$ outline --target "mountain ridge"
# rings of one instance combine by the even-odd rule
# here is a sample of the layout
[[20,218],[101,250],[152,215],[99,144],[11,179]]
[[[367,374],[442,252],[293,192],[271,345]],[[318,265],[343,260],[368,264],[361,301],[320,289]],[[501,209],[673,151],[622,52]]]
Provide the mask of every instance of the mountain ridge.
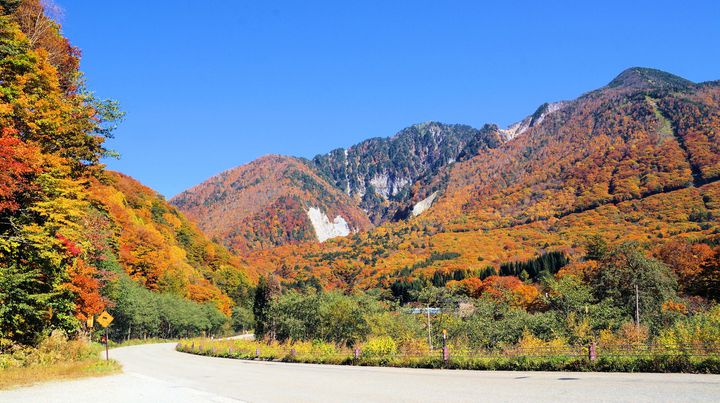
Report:
[[[485,217],[486,222],[494,222],[494,215],[500,214],[505,222],[528,222],[538,218],[559,217],[598,206],[610,201],[619,202],[658,193],[666,189],[679,189],[695,182],[699,184],[715,174],[717,162],[708,151],[717,150],[716,139],[698,140],[686,135],[687,127],[683,127],[683,114],[697,116],[698,111],[677,112],[678,107],[694,108],[698,101],[690,99],[705,91],[712,93],[716,85],[711,82],[696,84],[672,74],[649,68],[631,67],[620,73],[605,86],[581,95],[577,99],[541,104],[534,113],[504,129],[489,123],[479,129],[459,124],[447,124],[431,121],[412,125],[388,137],[374,137],[346,148],[339,148],[310,159],[298,159],[329,186],[346,195],[371,223],[366,229],[394,221],[427,215],[426,219],[452,224],[451,216],[464,216],[470,211],[476,211],[481,199],[490,210],[495,205],[508,205],[490,215],[473,213],[472,217]],[[596,153],[599,160],[614,161],[615,167],[597,178],[607,189],[582,185],[584,178],[578,169],[560,160],[524,166],[504,163],[507,158],[522,162],[537,152],[540,159],[572,154],[575,147],[585,148],[586,153]],[[559,168],[558,185],[527,184],[548,196],[533,196],[523,202],[517,199],[522,193],[506,193],[526,185],[505,187],[512,182],[528,176],[528,172],[542,172]],[[547,154],[545,144],[558,142],[558,135],[561,141],[570,141],[564,147]],[[560,184],[576,186],[574,196],[561,190]],[[588,136],[582,138],[565,127],[581,128]],[[625,150],[626,156],[606,150],[618,147]],[[484,193],[496,193],[495,199],[486,201]],[[573,158],[579,161],[589,156],[577,153]],[[290,241],[313,241],[312,236]],[[631,166],[623,166],[622,160],[633,161]],[[519,202],[514,207],[504,199]],[[617,120],[625,115],[630,121]],[[465,200],[460,207],[455,200]],[[276,241],[272,247],[284,244]]]

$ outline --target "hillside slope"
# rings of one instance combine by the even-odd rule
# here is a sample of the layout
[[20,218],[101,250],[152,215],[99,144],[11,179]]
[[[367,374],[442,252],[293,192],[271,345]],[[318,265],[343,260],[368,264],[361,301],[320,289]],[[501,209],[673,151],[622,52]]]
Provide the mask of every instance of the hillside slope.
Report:
[[349,197],[329,184],[299,158],[270,155],[247,164],[224,172],[174,197],[170,202],[199,223],[200,228],[212,237],[223,240],[226,245],[234,250],[242,252],[304,241],[324,241],[331,238],[369,229],[371,225],[364,212],[357,207]]
[[640,198],[654,194],[705,183],[717,179],[720,173],[720,140],[716,131],[720,124],[720,86],[711,83],[697,85],[678,77],[652,69],[631,68],[622,73],[606,87],[586,94],[571,102],[536,126],[498,148],[454,167],[450,176],[446,197],[441,198],[433,214],[439,222],[451,223],[469,220],[484,228],[529,222],[586,210],[608,203]]
[[493,124],[479,130],[466,126],[429,122],[406,128],[392,137],[369,139],[347,149],[338,149],[308,161],[286,156],[267,156],[222,173],[174,197],[170,202],[198,223],[199,227],[235,251],[244,252],[306,241],[322,241],[368,229],[375,225],[419,215],[431,205],[444,184],[432,184],[436,175],[459,159],[466,159],[501,144],[504,134]]
[[90,218],[92,234],[98,244],[105,245],[110,260],[117,260],[119,265],[133,280],[151,290],[173,293],[198,302],[214,301],[225,313],[230,313],[230,307],[234,304],[228,296],[236,291],[233,287],[225,286],[230,278],[247,285],[256,274],[241,265],[237,257],[233,256],[222,246],[211,241],[174,207],[170,205],[156,192],[124,174],[108,171],[101,180],[92,181],[90,196],[96,208]]
[[342,278],[332,274],[348,267],[361,267],[359,277],[364,287],[388,287],[436,278],[438,272],[451,277],[453,272],[479,273],[491,267],[496,271],[504,263],[529,259],[549,251],[560,251],[571,256],[582,256],[587,235],[600,234],[611,242],[634,240],[651,248],[677,237],[714,242],[720,229],[720,184],[717,180],[720,160],[720,86],[715,83],[696,84],[670,74],[651,69],[633,68],[622,73],[607,86],[555,107],[542,106],[537,119],[511,135],[492,127],[485,128],[506,134],[507,141],[496,147],[479,150],[477,154],[440,169],[428,185],[441,190],[431,208],[424,214],[403,222],[387,223],[369,232],[319,245],[307,244],[300,248],[288,246],[250,254],[244,259],[262,272],[276,271],[278,267],[295,268],[281,273],[290,283],[341,286]]

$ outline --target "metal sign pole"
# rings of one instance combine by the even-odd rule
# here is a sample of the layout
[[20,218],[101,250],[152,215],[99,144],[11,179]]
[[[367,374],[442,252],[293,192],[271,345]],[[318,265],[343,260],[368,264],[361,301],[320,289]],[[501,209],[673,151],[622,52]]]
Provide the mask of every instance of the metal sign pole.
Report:
[[109,342],[108,327],[114,318],[107,311],[103,311],[98,317],[98,323],[105,328],[105,336],[106,358],[109,362]]

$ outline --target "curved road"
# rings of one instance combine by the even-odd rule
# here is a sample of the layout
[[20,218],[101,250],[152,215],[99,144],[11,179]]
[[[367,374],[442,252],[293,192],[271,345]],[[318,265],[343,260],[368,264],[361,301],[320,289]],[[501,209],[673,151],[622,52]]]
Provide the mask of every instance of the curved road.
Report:
[[333,366],[245,361],[197,356],[174,351],[174,344],[155,344],[111,349],[111,356],[122,363],[125,372],[119,375],[45,384],[0,393],[0,402],[235,402],[239,401],[256,402],[395,402],[560,401],[614,401],[643,402],[720,401],[720,375],[583,373],[535,372],[497,372]]

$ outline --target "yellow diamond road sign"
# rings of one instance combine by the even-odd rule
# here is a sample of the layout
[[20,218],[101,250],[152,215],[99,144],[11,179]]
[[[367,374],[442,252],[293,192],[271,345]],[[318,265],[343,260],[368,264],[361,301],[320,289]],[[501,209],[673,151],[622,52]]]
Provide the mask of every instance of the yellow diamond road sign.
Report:
[[97,324],[98,322],[101,326],[106,327],[112,322],[114,318],[111,315],[105,311],[103,311],[97,318]]

